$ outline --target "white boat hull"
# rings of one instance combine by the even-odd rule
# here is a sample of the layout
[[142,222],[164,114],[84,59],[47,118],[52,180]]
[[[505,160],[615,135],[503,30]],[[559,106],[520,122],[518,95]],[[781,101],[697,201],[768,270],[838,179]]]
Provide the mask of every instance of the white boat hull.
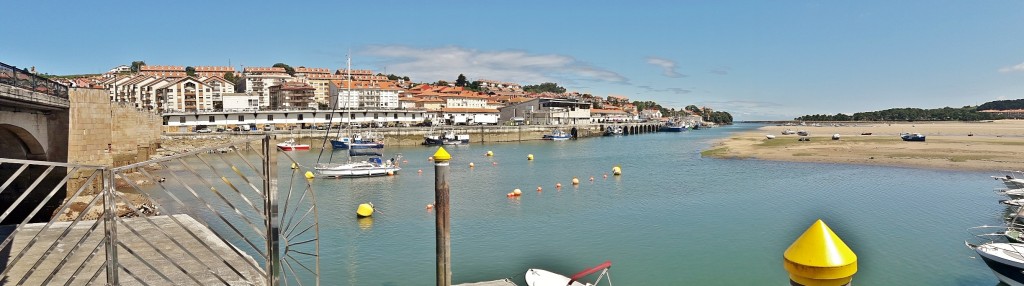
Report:
[[525,275],[526,282],[528,286],[589,286],[593,284],[584,284],[578,281],[574,281],[572,284],[568,284],[571,278],[542,269],[529,269]]
[[339,165],[325,165],[317,166],[316,169],[319,174],[324,177],[363,177],[384,176],[389,174],[395,174],[402,169],[396,166],[376,166],[365,164],[343,164]]
[[1019,251],[1024,251],[1024,244],[1016,243],[988,243],[975,247],[974,249],[1001,282],[1013,286],[1024,286],[1024,273],[1021,272],[1024,270],[1024,257],[1021,256]]

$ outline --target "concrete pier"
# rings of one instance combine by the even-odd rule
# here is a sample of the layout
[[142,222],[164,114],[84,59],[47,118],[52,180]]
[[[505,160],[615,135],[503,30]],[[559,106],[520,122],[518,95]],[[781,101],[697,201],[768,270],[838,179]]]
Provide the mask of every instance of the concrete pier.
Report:
[[[117,229],[119,239],[120,265],[120,285],[194,284],[195,282],[175,266],[175,262],[203,285],[221,285],[225,284],[212,273],[216,273],[231,285],[267,285],[258,270],[249,265],[260,265],[250,257],[241,258],[231,250],[233,246],[221,242],[213,232],[188,215],[173,215],[186,227],[181,227],[168,216],[154,216],[149,218],[156,224],[151,224],[142,218],[125,218]],[[104,269],[102,221],[97,229],[90,231],[90,227],[97,221],[80,221],[61,239],[61,233],[70,226],[72,222],[57,222],[40,233],[45,223],[29,224],[17,233],[11,245],[0,253],[0,264],[4,269],[11,267],[6,276],[0,278],[0,284],[9,283],[13,285],[61,285],[68,281],[70,285],[107,285]],[[22,252],[37,233],[39,237],[24,256],[14,265],[9,265],[17,254]],[[7,238],[15,226],[2,226],[0,230],[0,241]],[[176,247],[172,240],[176,241],[197,256],[203,263],[195,262],[183,249]],[[155,249],[131,232],[128,227],[135,229],[160,249]],[[32,267],[43,255],[49,246],[60,239],[52,252],[36,266]],[[186,228],[197,235],[199,241],[187,233]],[[88,258],[98,244],[99,250],[93,257]],[[145,264],[152,265],[159,273],[153,271]],[[213,252],[206,250],[203,244],[210,246]],[[163,235],[157,228],[161,229],[171,237]],[[80,238],[87,235],[86,239],[79,244]],[[170,262],[161,253],[175,261]],[[229,268],[237,269],[241,276]],[[165,275],[172,283],[160,276]],[[77,244],[79,249],[72,250]],[[91,284],[87,282],[95,277]]]

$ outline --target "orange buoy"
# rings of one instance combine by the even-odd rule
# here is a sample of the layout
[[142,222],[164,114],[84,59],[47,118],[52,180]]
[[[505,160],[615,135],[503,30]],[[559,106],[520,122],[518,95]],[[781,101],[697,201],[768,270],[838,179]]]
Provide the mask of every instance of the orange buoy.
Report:
[[421,173],[423,172],[422,169],[420,169],[416,172]]
[[407,160],[403,160],[402,163],[408,163],[408,161]]
[[542,187],[540,186],[538,186],[536,190],[537,192],[541,192],[542,191]]
[[589,179],[590,181],[594,181],[595,179],[592,175]]
[[556,183],[556,188],[560,188],[563,186],[559,183]]
[[522,193],[520,189],[516,188],[512,193],[516,196],[522,195],[520,194]]
[[474,168],[475,166],[476,165],[472,162],[470,162],[469,165],[470,168]]
[[496,162],[492,162],[492,165],[496,165],[499,163]]
[[428,161],[433,161],[433,157],[431,155],[429,158],[428,156]]
[[394,172],[392,171],[388,171],[387,174],[389,176],[393,176],[394,174]]
[[434,205],[433,207],[433,204],[427,204],[426,207],[427,210],[433,209]]

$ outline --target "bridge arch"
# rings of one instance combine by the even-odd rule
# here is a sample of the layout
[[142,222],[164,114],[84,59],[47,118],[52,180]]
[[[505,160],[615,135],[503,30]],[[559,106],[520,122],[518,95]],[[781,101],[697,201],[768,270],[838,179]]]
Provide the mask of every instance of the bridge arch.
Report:
[[45,148],[35,136],[29,131],[19,126],[8,124],[0,124],[0,158],[24,159],[35,160],[46,160],[46,152]]

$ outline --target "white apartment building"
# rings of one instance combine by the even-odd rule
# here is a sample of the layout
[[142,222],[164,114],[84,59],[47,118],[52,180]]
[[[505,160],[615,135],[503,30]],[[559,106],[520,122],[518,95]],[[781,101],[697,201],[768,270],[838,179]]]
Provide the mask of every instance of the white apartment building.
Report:
[[243,92],[255,95],[259,98],[259,104],[260,108],[270,108],[271,103],[270,98],[270,87],[282,84],[292,79],[286,72],[284,68],[272,67],[247,67],[243,69],[242,79],[243,78]]
[[337,109],[396,109],[400,108],[399,99],[402,90],[394,86],[393,82],[387,81],[380,82],[364,81],[331,81],[330,88],[331,102],[335,102]]
[[257,96],[244,93],[224,93],[222,96],[223,112],[250,112],[259,110],[259,100]]

